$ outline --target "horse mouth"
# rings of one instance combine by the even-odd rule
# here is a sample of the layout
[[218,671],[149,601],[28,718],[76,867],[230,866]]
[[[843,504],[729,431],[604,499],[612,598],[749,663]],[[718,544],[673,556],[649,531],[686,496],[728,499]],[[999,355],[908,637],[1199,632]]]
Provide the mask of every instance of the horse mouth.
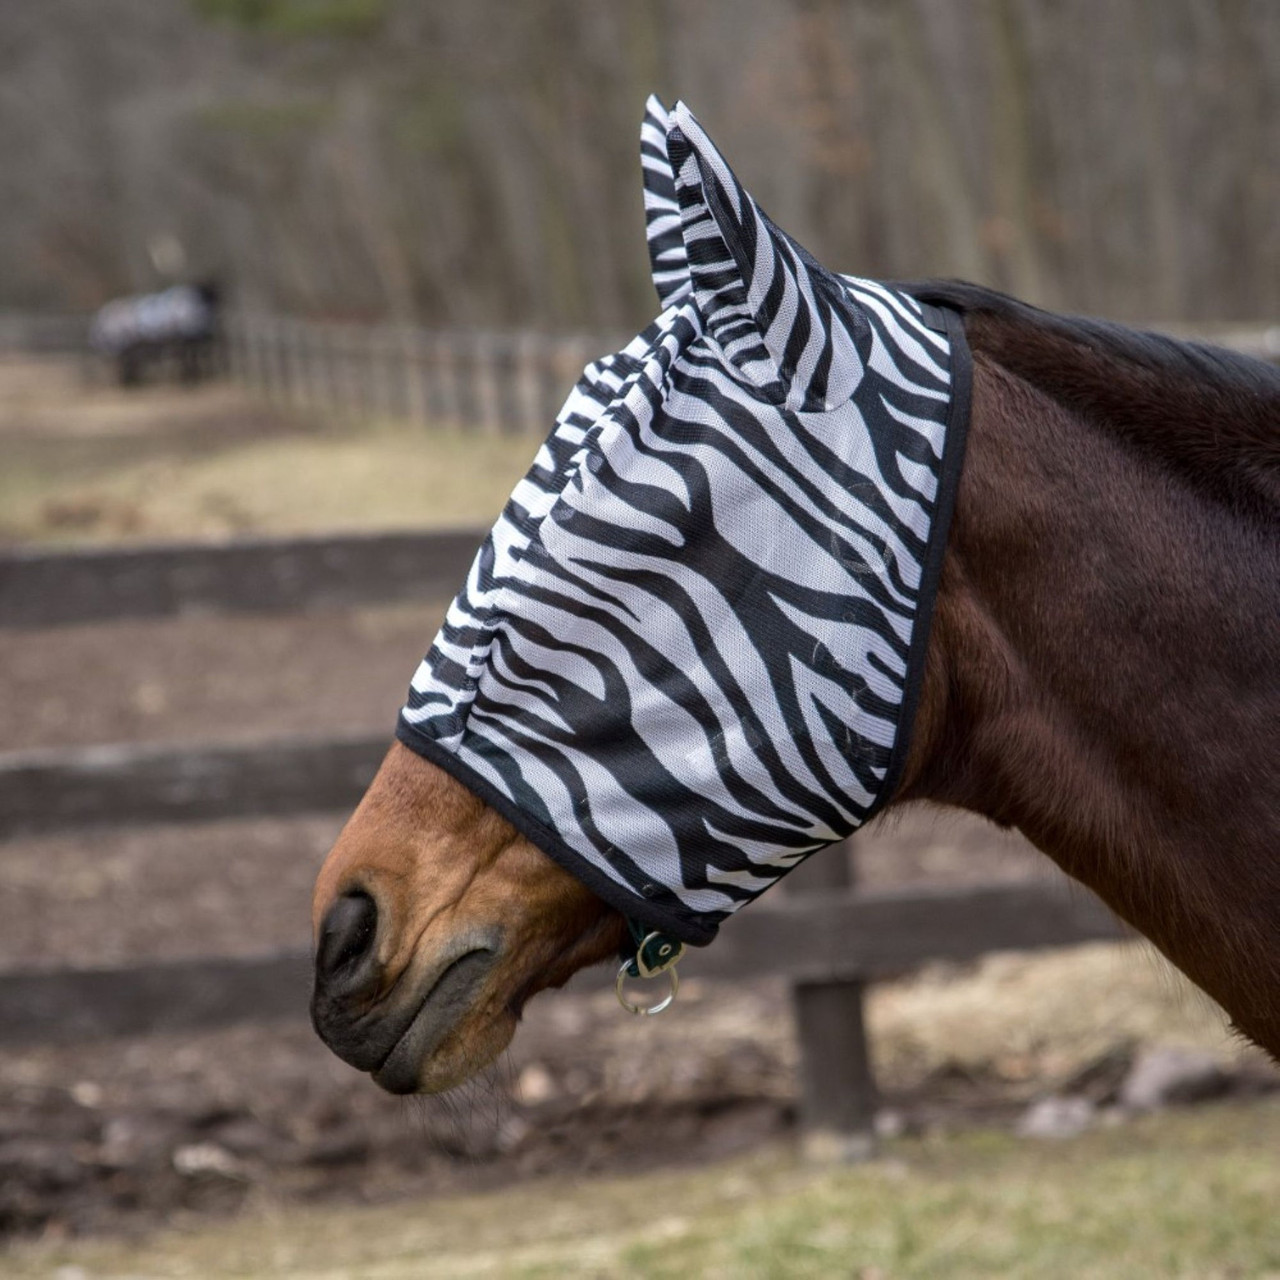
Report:
[[381,1064],[372,1073],[373,1082],[388,1092],[400,1095],[409,1094],[419,1091],[423,1064],[427,1062],[458,1024],[473,1007],[475,998],[498,958],[496,949],[482,946],[464,953],[448,964],[424,995],[416,1012]]

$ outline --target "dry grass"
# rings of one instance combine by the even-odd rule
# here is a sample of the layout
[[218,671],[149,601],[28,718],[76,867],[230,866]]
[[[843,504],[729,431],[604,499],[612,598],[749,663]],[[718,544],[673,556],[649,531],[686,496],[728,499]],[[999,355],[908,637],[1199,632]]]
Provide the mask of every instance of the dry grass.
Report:
[[330,426],[272,408],[234,387],[220,386],[190,390],[154,386],[129,395],[113,388],[81,387],[63,365],[0,364],[0,445],[6,460],[0,472],[0,538],[11,542],[143,540],[406,527],[483,526],[492,521],[538,447],[537,439],[382,423]]
[[180,539],[254,533],[271,534],[409,527],[483,526],[493,521],[515,482],[527,468],[537,445],[527,440],[385,428],[340,435],[273,439],[234,445],[209,456],[193,459],[152,459],[118,465],[91,479],[64,483],[54,476],[29,475],[22,492],[2,495],[5,527],[28,539],[90,535],[96,540],[117,538]]
[[[790,1147],[773,1146],[723,1164],[644,1175],[530,1182],[508,1191],[360,1207],[301,1208],[283,1205],[259,1189],[240,1219],[131,1241],[41,1242],[0,1254],[0,1273],[15,1280],[165,1277],[407,1280],[411,1277],[855,1277],[867,1280],[1034,1278],[1280,1278],[1280,1098],[1248,1105],[1224,1104],[1098,1127],[1075,1139],[1045,1144],[990,1131],[938,1131],[890,1142],[873,1165],[838,1169],[805,1166]],[[1240,1054],[1217,1015],[1141,946],[1109,944],[1040,955],[994,955],[973,966],[941,968],[875,989],[870,1010],[882,1079],[890,1086],[957,1062],[983,1074],[1072,1071],[1093,1055],[1136,1039],[1216,1048],[1226,1057]],[[603,991],[596,1023],[614,1030],[592,1049],[608,1061],[610,1097],[682,1096],[690,1066],[723,1048],[732,1060],[762,1046],[786,1059],[791,1053],[781,994],[702,991],[697,981],[677,1016],[647,1024],[619,1017]],[[555,1018],[542,1034],[567,1034]],[[1037,1073],[1034,1090],[1053,1083]]]
[[1157,1117],[1048,1146],[982,1133],[897,1141],[872,1165],[837,1170],[804,1166],[788,1150],[773,1148],[721,1166],[635,1177],[534,1184],[507,1193],[367,1208],[282,1211],[263,1205],[234,1226],[163,1235],[145,1243],[44,1244],[13,1250],[4,1263],[11,1277],[264,1277],[389,1280],[428,1277],[852,1277],[870,1280],[1033,1278],[1037,1280],[1280,1277],[1280,1158],[1280,1105],[1218,1106]]
[[1257,1054],[1231,1033],[1223,1011],[1143,942],[1119,944],[1095,944],[1037,955],[998,952],[958,971],[955,966],[928,967],[908,980],[872,988],[868,1013],[880,1078],[908,1085],[951,1065],[1008,1080],[1052,1081],[1068,1077],[1116,1049],[1153,1044],[1208,1050],[1227,1061]]

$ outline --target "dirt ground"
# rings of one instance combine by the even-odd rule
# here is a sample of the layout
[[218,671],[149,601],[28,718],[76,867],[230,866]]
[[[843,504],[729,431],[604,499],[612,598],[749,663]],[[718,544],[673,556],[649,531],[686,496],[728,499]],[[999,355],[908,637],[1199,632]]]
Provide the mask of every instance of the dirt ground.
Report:
[[[689,981],[672,1013],[651,1022],[625,1018],[600,973],[570,991],[536,999],[507,1059],[461,1097],[412,1104],[385,1096],[323,1049],[304,1021],[307,992],[299,990],[299,1019],[188,1035],[0,1050],[0,1235],[131,1232],[242,1207],[300,1200],[378,1201],[395,1196],[492,1187],[542,1173],[619,1171],[719,1158],[794,1130],[796,1052],[786,991],[779,981],[716,988]],[[394,608],[293,618],[185,619],[0,634],[0,751],[113,741],[188,741],[391,728],[408,679],[434,631],[440,608]],[[1224,1036],[1220,1019],[1132,949],[1103,947],[1035,961],[998,956],[966,969],[942,968],[873,991],[869,1010],[890,1124],[907,1131],[1013,1119],[1028,1100],[1076,1079],[1105,1102],[1140,1044],[1171,1041],[1211,1047],[1232,1062],[1242,1091],[1266,1088],[1270,1075]],[[342,818],[327,816],[79,832],[7,843],[0,852],[0,969],[47,968],[214,954],[251,954],[307,942],[310,884]],[[1016,839],[978,822],[957,824],[918,814],[868,832],[859,842],[859,875],[870,886],[1044,875],[1052,869]],[[14,414],[0,412],[0,449],[24,431],[39,435],[40,413]],[[185,403],[184,414],[225,411],[222,388]],[[191,449],[214,448],[192,427]],[[267,430],[290,431],[265,410]]]
[[382,1204],[260,1204],[239,1215],[232,1226],[214,1217],[133,1239],[118,1236],[17,1241],[3,1254],[3,1273],[12,1280],[131,1280],[164,1277],[233,1280],[678,1280],[690,1277],[814,1280],[1174,1280],[1280,1280],[1280,1161],[1280,1098],[1158,1113],[1046,1144],[981,1127],[885,1140],[877,1160],[846,1167],[805,1161],[784,1138],[726,1158],[649,1170],[529,1178],[502,1190],[402,1198]]
[[[377,1199],[386,1195],[495,1185],[535,1173],[617,1168],[724,1155],[787,1131],[794,1119],[794,1049],[785,990],[779,982],[710,991],[690,982],[657,1035],[641,1035],[616,1007],[603,974],[583,992],[535,1001],[509,1060],[461,1099],[410,1105],[384,1096],[325,1051],[303,1020],[307,993],[299,991],[299,1020],[206,1033],[0,1052],[0,1229],[10,1232],[125,1230],[269,1197]],[[10,750],[86,742],[227,738],[390,727],[405,684],[436,622],[432,610],[397,609],[296,619],[180,620],[0,634],[0,728]],[[342,818],[332,815],[68,833],[7,843],[0,858],[0,967],[84,966],[209,954],[248,954],[306,943],[310,884]],[[870,884],[1030,874],[1038,868],[1017,842],[978,826],[958,832],[916,820],[865,841],[859,871]],[[965,1110],[1014,1107],[985,1083],[963,1090]]]
[[[296,1020],[186,1035],[0,1051],[0,1232],[14,1235],[135,1231],[247,1206],[315,1199],[372,1202],[395,1196],[490,1188],[536,1175],[628,1170],[722,1157],[794,1131],[796,1048],[786,991],[779,981],[716,988],[688,981],[673,1012],[651,1023],[625,1018],[599,972],[580,987],[534,1000],[510,1055],[462,1097],[412,1104],[387,1097],[329,1054],[306,1026],[301,989]],[[434,621],[430,610],[399,609],[313,618],[123,624],[0,636],[0,719],[6,746],[23,748],[78,741],[191,739],[388,726]],[[206,954],[248,954],[306,942],[311,881],[341,821],[340,815],[70,833],[8,843],[0,856],[0,967],[89,965]],[[1216,1016],[1184,998],[1145,960],[1140,990],[1132,990],[1134,964],[1111,948],[1090,948],[1055,961],[994,957],[978,967],[942,969],[874,991],[870,1009],[887,1109],[909,1130],[1013,1121],[1028,1100],[1091,1069],[1104,1098],[1140,1043],[1172,1036],[1232,1053]],[[870,885],[1048,875],[1048,865],[1015,839],[978,822],[957,824],[919,813],[867,832],[858,848],[859,875]],[[1070,1024],[1085,990],[1090,1021]],[[974,1019],[986,1025],[990,1040],[975,1040]],[[1109,1011],[1101,993],[1118,990]]]

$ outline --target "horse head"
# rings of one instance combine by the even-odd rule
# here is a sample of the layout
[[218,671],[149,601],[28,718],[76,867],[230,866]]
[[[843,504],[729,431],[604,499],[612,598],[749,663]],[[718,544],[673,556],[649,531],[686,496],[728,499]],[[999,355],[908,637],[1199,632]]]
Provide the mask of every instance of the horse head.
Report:
[[842,839],[891,798],[900,783],[964,432],[966,349],[957,323],[901,292],[831,273],[769,220],[683,105],[669,113],[651,99],[641,135],[649,250],[663,313],[621,352],[589,365],[483,548],[411,686],[392,750],[324,866],[315,891],[315,1027],[335,1051],[394,1092],[442,1090],[501,1052],[531,994],[619,951],[628,922],[676,942],[709,943],[720,923],[812,852]]

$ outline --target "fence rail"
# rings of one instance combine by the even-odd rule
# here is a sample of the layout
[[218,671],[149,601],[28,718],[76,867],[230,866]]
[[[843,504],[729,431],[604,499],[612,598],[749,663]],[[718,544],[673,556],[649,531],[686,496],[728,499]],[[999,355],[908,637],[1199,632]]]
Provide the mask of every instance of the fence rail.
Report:
[[[967,961],[992,951],[1041,949],[1126,937],[1126,933],[1092,896],[1055,881],[976,886],[961,889],[885,891],[811,901],[809,895],[761,903],[725,924],[713,947],[693,950],[680,965],[685,977],[730,981],[776,975],[804,985],[860,982],[893,976],[933,960]],[[202,1029],[241,1021],[296,1016],[306,1008],[310,985],[310,955],[300,949],[261,956],[205,958],[109,968],[0,974],[0,1045],[78,1040],[89,1037]],[[594,980],[587,974],[577,982],[580,990]]]
[[448,599],[455,594],[484,535],[479,529],[270,539],[240,539],[217,544],[172,545],[84,550],[19,550],[0,556],[0,627],[33,628],[194,613],[302,612],[410,600]]
[[56,355],[71,355],[87,351],[91,316],[84,313],[43,313],[0,311],[0,354]]
[[238,312],[227,317],[225,326],[228,366],[233,377],[277,400],[324,415],[398,419],[500,432],[546,432],[585,364],[622,344],[617,336],[549,335],[533,332],[438,331],[405,326],[336,324]]
[[158,745],[109,745],[0,755],[0,841],[90,826],[214,820],[235,816],[282,816],[349,809],[361,798],[388,747],[389,734],[242,744]]
[[[229,309],[222,322],[227,368],[232,377],[272,399],[318,416],[397,419],[495,432],[547,432],[569,389],[589,361],[624,344],[631,336],[615,333],[554,335],[533,331],[440,330],[408,325],[339,323]],[[0,352],[73,353],[87,349],[88,315],[0,313]],[[1215,343],[1263,359],[1280,362],[1280,325],[1221,322],[1214,324],[1159,324],[1153,327],[1180,337]]]
[[[723,981],[773,973],[791,981],[801,1045],[802,1114],[808,1131],[861,1142],[874,1115],[875,1093],[862,1010],[863,984],[935,959],[967,960],[992,950],[1052,947],[1123,936],[1121,928],[1091,895],[1056,881],[889,893],[859,893],[848,881],[847,861],[834,852],[803,865],[788,878],[788,889],[729,922],[713,947],[690,954],[681,972]],[[169,546],[116,550],[11,553],[0,558],[0,626],[31,628],[187,613],[293,612],[411,598],[439,599],[453,592],[480,539],[478,531],[241,541],[218,546]],[[349,809],[359,798],[386,750],[389,735],[184,746],[121,745],[29,752],[0,757],[0,840],[87,826],[209,820],[230,816],[299,814]],[[0,1046],[195,1029],[302,1013],[311,981],[308,954],[293,950],[253,957],[210,957],[103,968],[0,973]]]

